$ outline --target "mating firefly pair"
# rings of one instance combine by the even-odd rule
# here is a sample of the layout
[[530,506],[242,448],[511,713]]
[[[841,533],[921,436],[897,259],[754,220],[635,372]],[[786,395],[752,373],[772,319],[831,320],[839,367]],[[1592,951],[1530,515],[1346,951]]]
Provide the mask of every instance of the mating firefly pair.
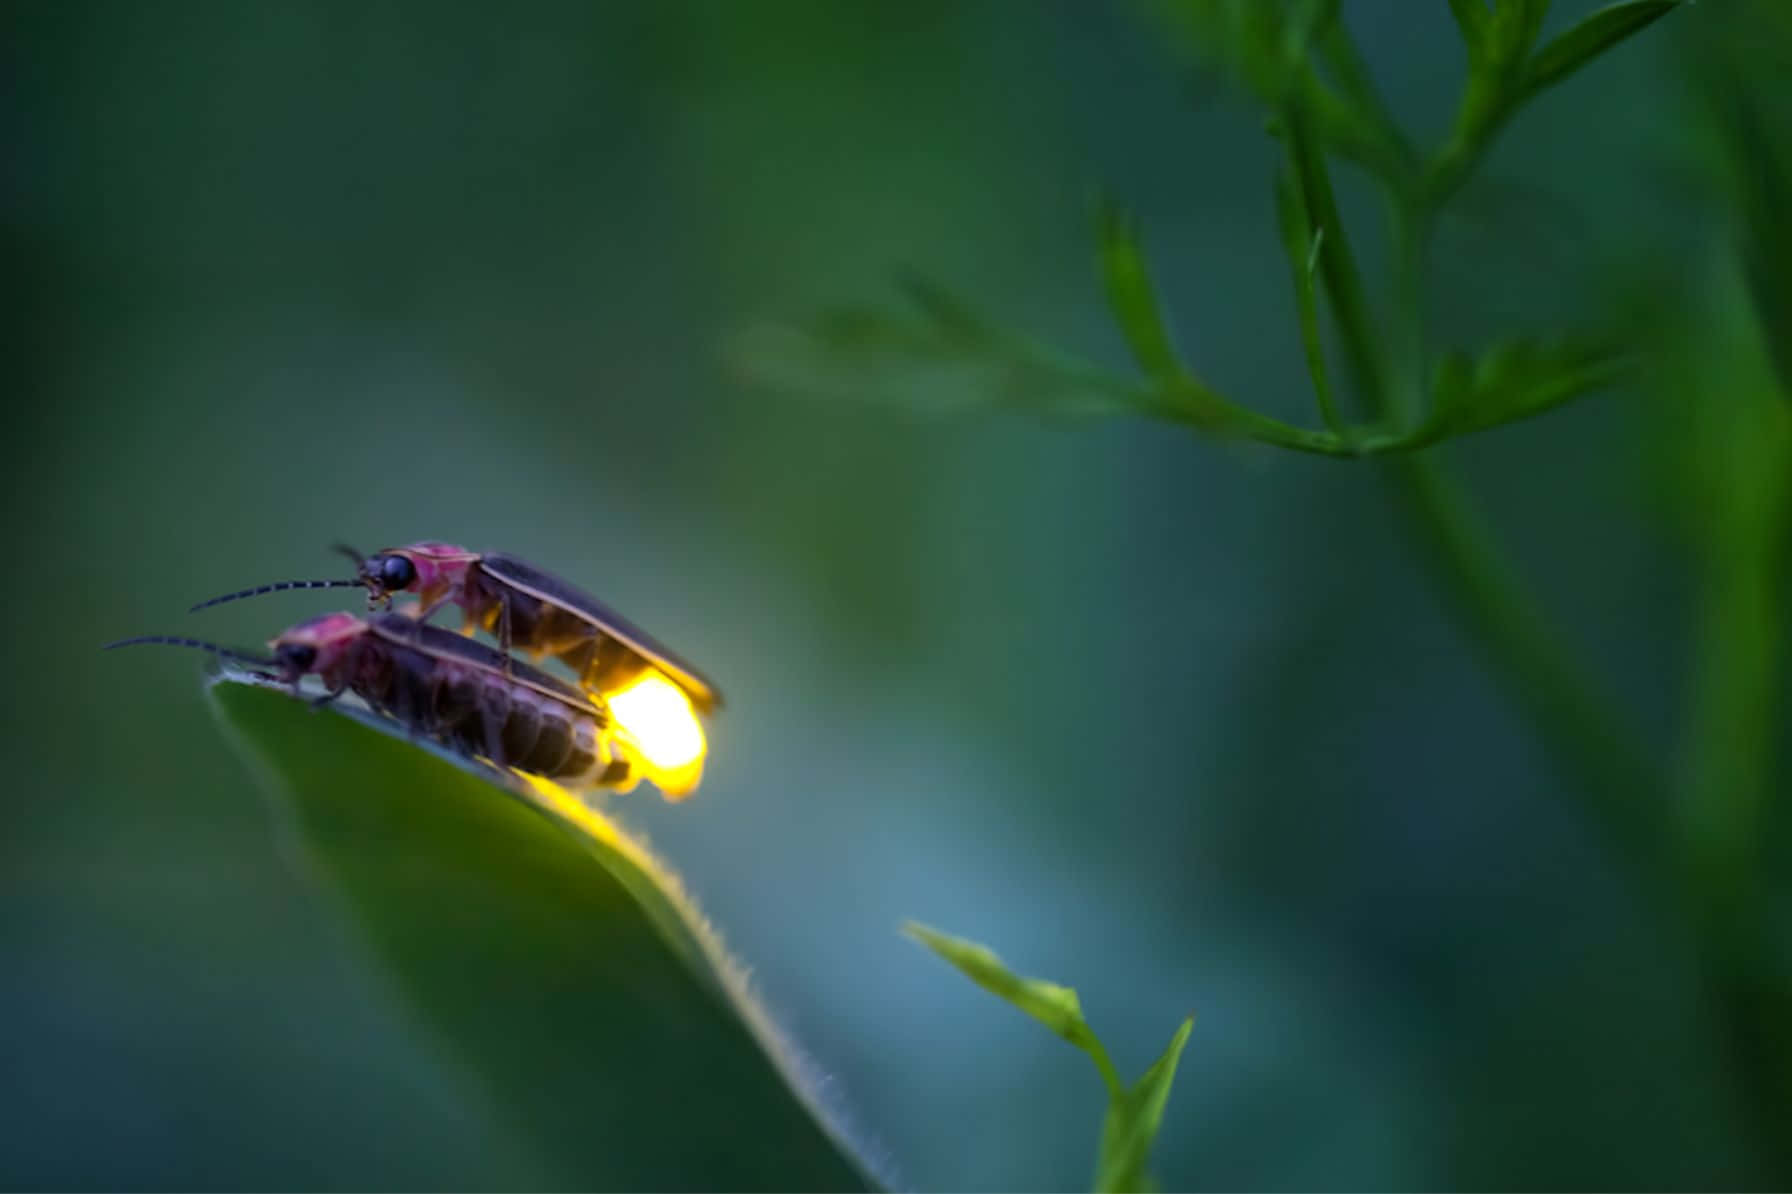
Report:
[[[688,794],[700,781],[706,744],[696,712],[711,713],[721,705],[720,694],[704,676],[600,601],[508,554],[477,553],[445,543],[423,542],[366,556],[340,547],[357,565],[354,578],[275,582],[201,602],[194,609],[292,588],[358,587],[367,589],[370,609],[388,607],[399,593],[417,596],[411,611],[368,616],[334,613],[299,623],[271,641],[271,659],[175,636],[145,636],[110,645],[161,643],[199,648],[258,669],[296,687],[307,676],[318,676],[327,690],[320,704],[350,692],[410,730],[499,765],[545,776],[569,787],[626,790],[645,777],[673,800]],[[426,623],[446,603],[461,607],[464,635],[483,628],[499,640],[499,651]],[[560,659],[577,677],[576,687],[513,657],[512,650]]]

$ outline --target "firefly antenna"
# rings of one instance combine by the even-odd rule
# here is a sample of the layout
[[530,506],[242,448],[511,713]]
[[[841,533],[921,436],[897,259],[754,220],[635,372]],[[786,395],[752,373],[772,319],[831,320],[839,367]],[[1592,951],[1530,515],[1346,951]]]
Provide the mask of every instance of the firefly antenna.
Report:
[[320,588],[363,588],[363,581],[351,579],[328,579],[324,580],[292,580],[272,583],[227,594],[201,602],[190,607],[189,613],[213,606],[241,599],[284,590]]
[[202,640],[178,636],[158,635],[149,635],[129,638],[105,644],[103,648],[107,650],[134,645],[168,645],[186,647],[202,650],[231,661],[261,667],[275,667],[279,664],[272,659],[234,650]]
[[358,568],[365,563],[365,557],[354,548],[341,542],[332,544],[332,550],[349,558]]

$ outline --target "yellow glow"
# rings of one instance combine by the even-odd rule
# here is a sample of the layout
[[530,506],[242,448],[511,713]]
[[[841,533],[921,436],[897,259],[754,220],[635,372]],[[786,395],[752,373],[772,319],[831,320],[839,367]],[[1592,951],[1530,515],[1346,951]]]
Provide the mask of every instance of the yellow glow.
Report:
[[619,729],[651,769],[650,776],[668,794],[680,794],[693,786],[706,751],[706,741],[701,726],[685,693],[662,675],[649,671],[625,688],[606,695],[605,701]]
[[622,834],[609,819],[580,800],[571,792],[551,779],[533,773],[514,771],[514,775],[528,787],[538,803],[578,826],[598,841],[623,853],[646,868],[645,855],[635,843]]

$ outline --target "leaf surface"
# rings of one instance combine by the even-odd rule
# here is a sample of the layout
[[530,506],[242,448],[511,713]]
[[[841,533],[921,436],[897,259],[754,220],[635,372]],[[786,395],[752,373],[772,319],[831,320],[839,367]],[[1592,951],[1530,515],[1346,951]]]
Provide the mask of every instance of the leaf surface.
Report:
[[800,1061],[747,991],[743,977],[669,871],[610,821],[552,784],[500,786],[506,776],[405,739],[360,710],[314,712],[277,689],[222,678],[210,690],[215,713],[251,761],[298,844],[420,1022],[486,1095],[500,1126],[522,1141],[558,1185],[595,1189],[867,1189],[869,1169],[850,1149]]

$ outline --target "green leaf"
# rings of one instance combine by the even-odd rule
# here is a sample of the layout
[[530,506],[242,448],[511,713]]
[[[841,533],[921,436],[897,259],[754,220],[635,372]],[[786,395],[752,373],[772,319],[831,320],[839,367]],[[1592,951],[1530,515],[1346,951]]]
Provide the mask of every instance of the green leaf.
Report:
[[1076,991],[1047,981],[1016,976],[988,947],[911,922],[904,926],[904,932],[959,969],[974,981],[1047,1026],[1050,1030],[1089,1054],[1115,1094],[1122,1089],[1103,1047],[1083,1018]]
[[998,335],[985,319],[959,297],[928,279],[910,274],[901,278],[899,289],[943,337],[966,346],[989,345],[997,341]]
[[1433,410],[1423,427],[1401,445],[1411,448],[1529,418],[1622,380],[1633,369],[1633,359],[1603,344],[1567,339],[1516,339],[1494,347],[1475,359],[1456,351],[1443,355],[1433,376]]
[[1104,1122],[1095,1187],[1096,1191],[1136,1191],[1154,1188],[1146,1170],[1150,1146],[1158,1133],[1182,1051],[1192,1030],[1193,1019],[1184,1019],[1166,1050],[1131,1089],[1111,1104]]
[[1625,0],[1598,10],[1545,45],[1527,64],[1520,87],[1521,97],[1526,99],[1566,78],[1611,48],[1654,22],[1678,6],[1683,0]]
[[985,406],[1005,406],[1053,415],[1084,416],[1135,413],[1152,405],[1151,397],[1139,387],[1077,362],[1069,361],[987,324],[965,303],[941,288],[912,280],[904,287],[912,305],[911,313],[851,308],[833,310],[809,327],[766,323],[733,336],[725,351],[733,369],[750,382],[788,393],[823,400],[859,400],[927,413],[943,413]]
[[1163,1055],[1130,1088],[1121,1082],[1103,1046],[1085,1020],[1075,990],[1045,981],[1015,975],[988,947],[911,922],[904,926],[905,933],[940,956],[974,981],[1041,1022],[1091,1056],[1108,1089],[1109,1101],[1103,1124],[1095,1180],[1096,1191],[1134,1192],[1157,1189],[1146,1170],[1150,1148],[1159,1130],[1180,1056],[1192,1029],[1192,1019],[1183,1021]]
[[1159,380],[1175,378],[1185,372],[1171,340],[1140,241],[1136,221],[1124,208],[1110,200],[1102,201],[1099,211],[1099,265],[1112,313],[1143,372]]
[[484,1096],[475,1109],[491,1115],[538,1165],[514,1184],[582,1188],[866,1189],[869,1173],[814,1090],[805,1067],[747,991],[743,975],[664,866],[609,821],[553,785],[508,789],[365,713],[312,711],[279,690],[224,679],[210,689],[214,712],[249,761],[321,881],[331,889],[397,993]]

